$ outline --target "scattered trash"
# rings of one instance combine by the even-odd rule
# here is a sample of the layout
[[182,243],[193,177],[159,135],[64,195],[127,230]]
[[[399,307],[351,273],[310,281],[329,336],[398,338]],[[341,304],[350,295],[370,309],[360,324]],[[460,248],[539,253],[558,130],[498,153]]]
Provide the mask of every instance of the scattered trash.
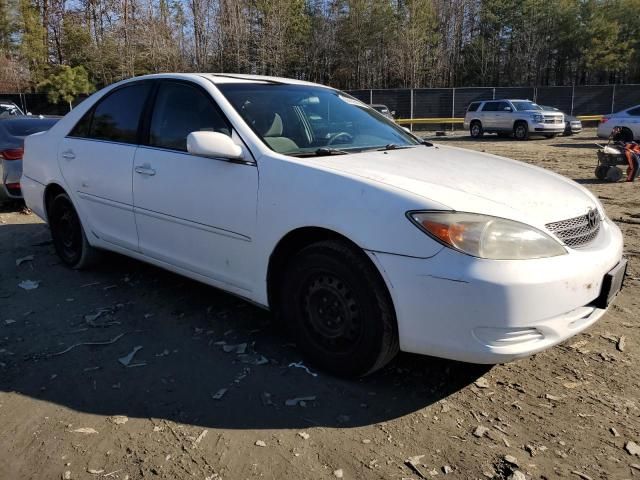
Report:
[[593,479],[589,476],[581,472],[573,470],[571,473],[578,476],[579,477],[583,480],[591,480]]
[[6,325],[10,325],[17,322],[15,321],[17,320],[12,319],[7,319],[4,321]]
[[215,400],[221,400],[228,390],[227,388],[221,388],[214,394],[212,394],[212,398]]
[[71,472],[69,471],[65,471],[62,475],[62,479],[65,480],[70,480],[71,478]]
[[246,353],[247,343],[239,343],[241,344],[233,345],[223,345],[223,351],[226,353],[231,353],[242,354]]
[[508,478],[508,480],[527,480],[525,474],[518,470],[514,470]]
[[304,432],[298,432],[297,435],[303,439],[306,440],[310,438],[310,435],[308,433]]
[[127,423],[129,419],[127,416],[121,415],[117,415],[110,417],[110,421],[115,424],[118,425],[122,425]]
[[122,365],[126,367],[129,366],[134,357],[137,352],[143,348],[142,346],[135,346],[131,352],[125,356],[123,357],[118,358],[118,360]]
[[333,471],[333,475],[337,478],[343,478],[343,476],[344,474],[342,469],[338,469]]
[[547,399],[553,401],[558,401],[562,400],[562,397],[553,395],[551,394],[545,394],[545,399]]
[[291,368],[300,368],[305,370],[306,372],[314,377],[318,377],[318,374],[311,371],[308,367],[304,365],[302,361],[298,362],[294,362],[289,364],[288,367]]
[[444,465],[442,468],[443,473],[446,474],[452,473],[453,471],[452,467],[448,465]]
[[75,433],[90,434],[95,434],[99,433],[94,429],[89,427],[84,427],[73,430],[71,431]]
[[617,343],[617,348],[620,352],[624,352],[625,348],[626,338],[623,334],[619,339]]
[[519,466],[517,459],[514,456],[510,455],[505,455],[503,458],[503,460],[507,463],[517,467]]
[[113,344],[125,335],[125,333],[121,333],[112,339],[107,341],[89,342],[83,342],[75,344],[62,351],[47,355],[50,357],[58,356],[66,353],[79,346],[99,346]]
[[634,442],[632,441],[628,441],[625,445],[624,447],[627,452],[631,455],[640,456],[640,446]]
[[104,471],[104,469],[87,469],[87,472],[94,475],[98,475],[103,473]]
[[615,437],[620,437],[620,435],[616,429],[615,427],[610,427],[610,431],[613,435]]
[[299,406],[297,405],[304,407],[306,406],[306,402],[311,402],[316,400],[316,396],[308,396],[304,397],[298,397],[290,399],[285,400],[285,406]]
[[421,459],[426,455],[417,455],[408,458],[405,463],[408,467],[422,478],[426,479],[429,477],[422,472],[421,465]]
[[362,442],[364,444],[370,444],[371,442],[371,440],[369,439],[363,439]]
[[474,383],[478,388],[489,388],[489,384],[487,380],[483,377],[479,377]]
[[265,442],[261,440],[257,440],[255,443],[255,445],[261,447],[265,447],[267,446]]
[[473,435],[479,438],[486,436],[489,431],[489,429],[481,425],[478,425],[475,430],[474,429]]
[[18,284],[19,287],[25,290],[31,290],[36,289],[39,287],[40,281],[26,280],[24,280]]
[[18,267],[25,262],[31,262],[35,259],[34,255],[27,255],[27,256],[16,259],[15,263],[17,268]]
[[207,428],[206,430],[205,428],[195,440],[192,445],[192,447],[195,447],[201,443],[202,441],[206,436],[208,432]]

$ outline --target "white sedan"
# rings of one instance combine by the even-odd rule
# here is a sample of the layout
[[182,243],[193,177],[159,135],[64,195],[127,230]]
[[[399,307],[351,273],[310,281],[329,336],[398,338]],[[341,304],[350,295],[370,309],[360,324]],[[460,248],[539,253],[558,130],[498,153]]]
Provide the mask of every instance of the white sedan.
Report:
[[592,325],[604,312],[621,287],[626,264],[621,233],[593,194],[573,181],[540,168],[496,156],[424,142],[349,95],[325,86],[281,78],[218,74],[161,74],[126,80],[95,93],[46,132],[26,138],[22,184],[27,205],[50,225],[54,245],[62,261],[73,269],[87,267],[102,248],[157,265],[227,291],[271,310],[288,328],[302,353],[314,364],[339,375],[363,375],[381,368],[400,350],[478,363],[501,363],[549,348]]
[[640,140],[640,105],[608,115],[603,116],[597,128],[597,135],[601,138],[610,138],[613,128],[620,127],[620,132],[621,140],[630,142],[636,140]]

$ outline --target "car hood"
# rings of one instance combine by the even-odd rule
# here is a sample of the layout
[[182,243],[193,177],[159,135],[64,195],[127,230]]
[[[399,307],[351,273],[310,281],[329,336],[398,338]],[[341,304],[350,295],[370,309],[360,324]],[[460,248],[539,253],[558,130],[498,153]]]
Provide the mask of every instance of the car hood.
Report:
[[571,180],[547,170],[514,160],[460,148],[439,145],[434,147],[420,146],[412,148],[384,151],[366,152],[350,155],[339,155],[314,159],[320,165],[343,173],[360,177],[402,190],[434,202],[433,208],[444,206],[452,210],[493,215],[541,226],[547,223],[575,217],[587,213],[589,209],[597,207],[597,201],[586,189]]

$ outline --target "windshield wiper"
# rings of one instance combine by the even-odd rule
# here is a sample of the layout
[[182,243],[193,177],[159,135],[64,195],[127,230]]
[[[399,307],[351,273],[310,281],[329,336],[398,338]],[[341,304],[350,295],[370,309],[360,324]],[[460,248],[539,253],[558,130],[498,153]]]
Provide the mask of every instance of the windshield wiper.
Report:
[[383,147],[379,148],[377,148],[377,151],[383,151],[400,149],[413,148],[414,146],[412,145],[400,146],[396,144],[390,143],[392,144],[388,144]]
[[326,148],[319,148],[315,151],[315,155],[318,156],[340,155],[348,154],[349,153],[353,153],[346,150],[337,149],[333,148],[328,148],[324,147]]

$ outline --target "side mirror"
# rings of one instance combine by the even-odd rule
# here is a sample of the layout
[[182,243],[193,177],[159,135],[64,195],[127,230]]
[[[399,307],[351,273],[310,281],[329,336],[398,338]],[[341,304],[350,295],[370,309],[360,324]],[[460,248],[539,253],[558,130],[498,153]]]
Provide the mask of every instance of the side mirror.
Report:
[[187,137],[187,151],[192,154],[208,157],[236,160],[242,158],[242,148],[234,143],[230,137],[222,133],[209,131],[198,131],[190,133]]
[[391,115],[394,116],[396,115],[396,111],[394,109],[392,112],[391,110]]
[[412,134],[411,130],[407,127],[404,126],[400,127],[408,133]]

